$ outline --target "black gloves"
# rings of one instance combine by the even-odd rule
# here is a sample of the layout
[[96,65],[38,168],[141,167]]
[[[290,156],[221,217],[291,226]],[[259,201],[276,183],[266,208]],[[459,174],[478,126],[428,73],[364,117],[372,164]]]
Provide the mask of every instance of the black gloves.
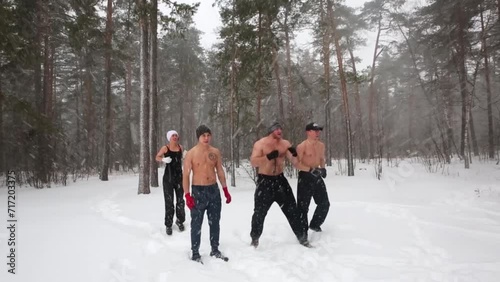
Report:
[[316,177],[320,177],[321,176],[322,178],[326,178],[327,175],[326,168],[312,168],[308,171]]
[[279,151],[277,150],[275,150],[271,152],[266,155],[267,159],[270,160],[276,159],[279,155]]
[[288,150],[292,155],[293,157],[297,157],[297,151],[295,147],[289,147]]

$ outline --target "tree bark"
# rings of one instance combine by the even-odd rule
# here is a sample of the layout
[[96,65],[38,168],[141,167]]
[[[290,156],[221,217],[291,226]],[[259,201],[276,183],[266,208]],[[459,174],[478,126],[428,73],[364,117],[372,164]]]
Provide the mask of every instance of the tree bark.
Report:
[[[331,137],[330,116],[331,115],[330,108],[330,86],[331,82],[330,73],[330,54],[331,34],[329,26],[328,19],[327,15],[325,14],[324,1],[322,0],[321,3],[321,21],[323,30],[322,41],[323,71],[324,69],[323,78],[323,90],[325,102],[325,126],[324,131],[326,131],[326,164],[331,167],[332,163],[332,148],[331,150],[332,145],[330,137]],[[326,9],[328,10],[328,5],[330,4],[328,1]]]
[[361,108],[361,103],[359,89],[359,83],[354,54],[351,46],[348,43],[349,47],[348,51],[350,55],[353,71],[354,81],[354,99],[356,111],[356,129],[353,137],[358,139],[358,143],[360,155],[360,159],[364,161],[367,157],[366,148],[366,139],[363,124],[363,114]]
[[[484,60],[486,88],[487,96],[487,106],[488,128],[488,155],[490,159],[494,159],[495,155],[494,128],[493,121],[492,99],[492,95],[490,77],[490,73],[488,52],[488,48],[486,38],[486,34],[484,22],[483,7],[480,3],[481,12],[480,13],[481,29],[482,37],[481,35],[482,43],[482,53]],[[499,17],[500,15],[500,0],[498,1]]]
[[376,117],[376,112],[374,109],[374,104],[378,102],[375,101],[376,97],[374,82],[375,70],[376,65],[376,61],[380,53],[378,49],[381,31],[381,19],[379,19],[378,24],[378,29],[375,44],[371,69],[370,73],[369,96],[368,106],[369,114],[369,144],[370,158],[374,158],[374,154],[376,149],[374,142],[375,138],[374,133],[374,126],[376,122],[377,124]]
[[150,145],[150,183],[152,187],[159,187],[158,172],[158,164],[155,159],[156,153],[155,148],[159,147],[158,140],[158,99],[157,66],[157,55],[158,49],[157,34],[158,20],[157,22],[158,0],[151,0],[152,8],[151,6],[150,25],[150,36],[151,42],[150,51],[151,49],[150,58],[150,80],[151,84],[150,91],[150,125],[150,137],[149,141]]
[[[125,118],[126,130],[125,135],[124,146],[124,150],[126,153],[124,157],[128,169],[133,169],[135,162],[133,156],[135,156],[133,148],[132,129],[132,64],[132,48],[128,47],[127,48],[126,52],[128,56],[125,63]],[[130,16],[132,12],[132,3],[133,2],[129,1],[127,12],[127,21],[130,21]],[[132,39],[131,38],[130,26],[127,24],[127,42],[131,43]]]
[[148,15],[146,7],[146,0],[138,0],[140,35],[141,40],[140,61],[141,65],[140,72],[141,77],[140,82],[140,132],[139,177],[138,194],[150,194],[150,156],[149,123],[149,77],[149,53],[148,34],[149,30],[148,23]]
[[[285,39],[286,64],[287,82],[288,107],[288,119],[293,122],[294,112],[294,99],[293,94],[292,67],[290,44],[290,29],[288,25],[289,5],[287,5],[285,13],[284,27]],[[295,136],[292,136],[292,140],[295,140]],[[292,134],[296,131],[292,130]]]
[[[474,156],[479,156],[479,148],[477,139],[475,131],[475,126],[472,111],[472,110],[471,108],[469,111],[469,123],[470,129],[469,127],[471,139],[473,152]],[[472,105],[470,105],[471,107],[472,108]]]
[[53,60],[51,30],[51,22],[48,3],[44,1],[42,5],[43,29],[44,30],[43,37],[44,45],[43,43],[44,57],[43,67],[42,102],[42,115],[45,120],[45,125],[41,131],[42,136],[41,153],[40,157],[43,158],[44,166],[40,168],[40,175],[39,179],[42,184],[50,184],[53,167],[53,165],[52,139],[49,131],[53,124],[53,83],[52,68]]
[[4,142],[4,124],[3,120],[4,110],[4,99],[5,101],[2,85],[2,74],[0,71],[0,175],[5,174],[3,175],[7,175],[7,168],[5,162],[5,155],[6,149]]
[[346,137],[346,151],[348,166],[348,176],[354,176],[353,150],[352,139],[350,115],[349,104],[348,100],[347,85],[345,75],[343,67],[343,58],[340,45],[340,40],[339,36],[337,32],[335,18],[333,12],[333,0],[328,0],[328,12],[329,16],[332,26],[332,30],[335,46],[338,64],[338,70],[341,83],[342,99],[344,118],[344,125]]
[[284,122],[285,120],[284,109],[284,105],[282,91],[281,81],[279,69],[278,54],[277,46],[275,45],[274,45],[272,51],[273,49],[273,65],[276,82],[277,92],[278,101],[279,117],[280,122]]
[[467,83],[466,56],[466,29],[465,16],[460,3],[455,8],[458,16],[457,21],[458,19],[458,60],[459,82],[460,89],[462,100],[462,119],[461,148],[461,152],[464,158],[464,165],[467,170],[470,166],[469,151],[469,128],[471,104],[471,95],[467,88]]
[[[230,139],[231,177],[231,186],[234,187],[237,185],[235,180],[236,176],[235,171],[235,128],[235,116],[236,80],[237,63],[236,65],[237,48],[235,38],[235,34],[233,33],[231,45],[232,51],[230,81]],[[232,4],[233,14],[232,20],[233,28],[235,25],[234,19],[235,11],[235,0]]]
[[113,4],[112,0],[107,0],[107,16],[106,23],[105,46],[105,123],[104,146],[104,150],[103,163],[101,172],[100,177],[102,181],[108,181],[108,175],[110,162],[111,140],[111,132],[112,128],[111,123],[111,106],[112,102],[111,87],[111,64],[112,42],[112,37],[113,23],[112,19],[113,11]]
[[263,93],[262,85],[263,75],[263,60],[261,59],[262,55],[262,14],[259,10],[258,19],[258,46],[257,53],[259,54],[257,74],[257,95],[256,100],[257,104],[256,123],[256,140],[260,138],[261,116],[261,101]]

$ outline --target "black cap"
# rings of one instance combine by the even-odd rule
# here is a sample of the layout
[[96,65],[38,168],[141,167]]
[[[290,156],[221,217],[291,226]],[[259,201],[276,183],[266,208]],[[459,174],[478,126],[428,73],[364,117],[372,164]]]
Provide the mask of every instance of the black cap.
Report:
[[282,127],[280,123],[276,121],[272,123],[268,128],[268,135],[275,131],[277,129],[282,129]]
[[209,128],[205,125],[200,125],[196,130],[196,135],[199,140],[199,137],[205,133],[207,133],[211,134],[211,132],[210,128]]
[[305,129],[306,131],[313,130],[318,130],[322,131],[323,129],[323,127],[316,123],[312,122],[312,123],[307,124]]

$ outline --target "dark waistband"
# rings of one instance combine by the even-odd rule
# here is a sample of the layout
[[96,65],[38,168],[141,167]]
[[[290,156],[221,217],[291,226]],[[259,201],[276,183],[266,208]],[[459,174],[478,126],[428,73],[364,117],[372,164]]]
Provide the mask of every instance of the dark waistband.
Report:
[[284,174],[282,173],[281,173],[277,175],[270,175],[258,174],[258,178],[260,179],[275,180],[279,179],[284,178]]
[[216,183],[209,185],[192,185],[191,187],[194,189],[201,189],[216,188],[218,189],[218,184]]
[[319,177],[320,178],[322,177],[319,175],[315,175],[310,172],[300,171],[299,170],[298,176],[300,177],[313,178],[315,179]]

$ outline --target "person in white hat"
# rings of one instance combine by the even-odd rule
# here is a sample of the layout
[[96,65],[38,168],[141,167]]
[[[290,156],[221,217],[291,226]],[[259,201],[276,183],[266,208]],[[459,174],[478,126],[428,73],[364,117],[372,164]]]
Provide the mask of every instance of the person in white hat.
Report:
[[[169,130],[166,135],[168,144],[161,147],[156,156],[156,161],[165,163],[165,171],[163,177],[163,187],[165,206],[165,216],[164,223],[166,227],[166,235],[172,235],[173,218],[175,213],[177,220],[175,222],[181,232],[184,231],[185,211],[185,202],[183,197],[182,178],[182,157],[183,149],[179,142],[179,134],[174,130]],[[174,194],[175,192],[176,203],[174,208]]]

